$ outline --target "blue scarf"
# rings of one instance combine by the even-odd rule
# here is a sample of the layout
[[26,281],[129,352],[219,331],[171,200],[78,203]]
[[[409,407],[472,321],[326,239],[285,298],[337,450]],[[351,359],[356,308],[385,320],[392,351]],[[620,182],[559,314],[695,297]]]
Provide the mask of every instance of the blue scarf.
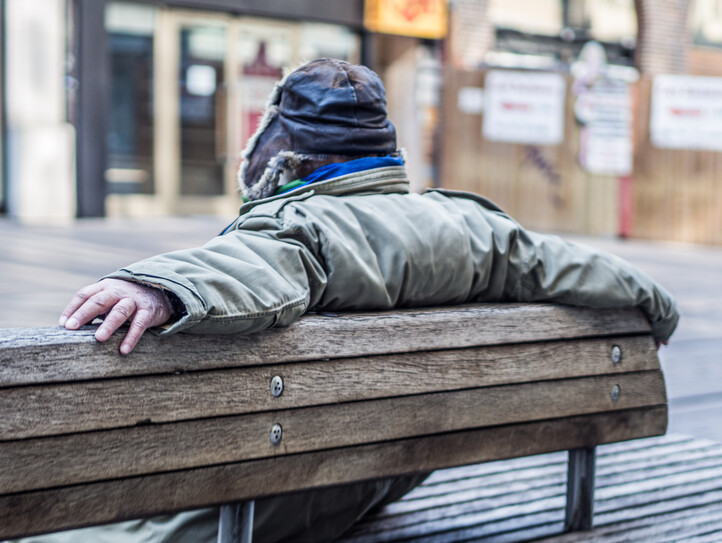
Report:
[[319,167],[310,174],[300,180],[303,184],[295,184],[287,190],[282,190],[279,194],[315,183],[339,177],[350,174],[377,168],[403,165],[402,157],[388,156],[382,157],[366,157],[342,163],[332,163]]

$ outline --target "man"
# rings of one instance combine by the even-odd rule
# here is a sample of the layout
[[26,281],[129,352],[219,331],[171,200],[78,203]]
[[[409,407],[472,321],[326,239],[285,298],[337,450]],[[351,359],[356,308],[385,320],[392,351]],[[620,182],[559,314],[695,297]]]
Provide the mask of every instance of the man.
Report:
[[[62,313],[60,324],[72,330],[103,316],[95,337],[103,342],[127,320],[131,324],[119,350],[128,355],[146,329],[164,325],[164,333],[251,333],[268,327],[289,325],[308,310],[362,310],[461,303],[475,301],[547,301],[595,307],[639,306],[649,319],[656,341],[666,343],[679,318],[672,298],[646,276],[622,260],[554,237],[528,232],[489,201],[475,195],[439,190],[410,195],[402,156],[396,148],[395,129],[386,116],[384,88],[378,76],[365,67],[322,58],[299,68],[276,87],[259,128],[244,152],[238,181],[247,201],[233,224],[203,247],[156,256],[117,271],[96,284],[81,289]],[[255,541],[325,541],[340,534],[366,511],[400,496],[420,480],[410,476],[258,502]],[[165,518],[166,534],[174,533],[180,541],[184,534],[203,525],[210,534],[215,513],[206,511]]]

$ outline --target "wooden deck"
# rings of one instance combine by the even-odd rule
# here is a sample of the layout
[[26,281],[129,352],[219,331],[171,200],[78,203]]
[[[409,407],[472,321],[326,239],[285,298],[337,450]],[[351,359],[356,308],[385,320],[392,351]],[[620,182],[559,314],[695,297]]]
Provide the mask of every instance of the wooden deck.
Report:
[[504,543],[535,541],[554,543],[602,542],[607,543],[636,542],[654,543],[669,542],[701,543],[722,541],[722,445],[711,441],[676,435],[602,446],[598,448],[594,531],[559,535],[563,528],[567,453],[554,453],[437,471],[422,485],[402,499],[362,522],[344,539],[343,543],[368,543],[402,541],[439,543],[469,541]]

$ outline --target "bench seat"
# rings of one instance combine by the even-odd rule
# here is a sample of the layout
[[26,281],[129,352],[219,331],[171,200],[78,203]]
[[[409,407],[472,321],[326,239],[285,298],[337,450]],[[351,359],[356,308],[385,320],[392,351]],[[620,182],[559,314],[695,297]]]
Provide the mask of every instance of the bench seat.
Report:
[[247,336],[145,336],[131,356],[118,355],[119,335],[102,345],[94,341],[90,327],[76,333],[52,328],[0,330],[0,539],[243,501],[287,492],[554,451],[573,450],[566,528],[580,528],[591,519],[589,508],[594,476],[594,446],[664,433],[668,424],[665,386],[648,323],[637,309],[595,310],[540,304],[482,304],[389,312],[309,315],[290,327]]

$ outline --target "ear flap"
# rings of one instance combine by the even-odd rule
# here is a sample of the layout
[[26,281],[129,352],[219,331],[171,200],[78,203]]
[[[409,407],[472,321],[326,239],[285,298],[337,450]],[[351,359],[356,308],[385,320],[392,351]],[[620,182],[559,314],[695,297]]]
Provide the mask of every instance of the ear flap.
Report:
[[247,171],[248,162],[244,162],[239,170],[239,185],[245,197],[250,200],[256,200],[272,196],[278,186],[279,180],[283,172],[289,165],[290,159],[293,153],[288,151],[282,151],[267,161],[266,167],[256,182],[249,185],[245,181],[244,176]]
[[268,160],[267,160],[265,169],[260,174],[257,181],[250,184],[246,182],[246,176],[248,169],[248,162],[244,162],[239,170],[239,185],[245,197],[249,200],[256,200],[273,196],[279,185],[279,181],[282,175],[286,172],[290,174],[292,179],[296,179],[299,168],[306,162],[310,160],[315,160],[324,159],[327,155],[316,155],[296,153],[291,151],[282,150]]

